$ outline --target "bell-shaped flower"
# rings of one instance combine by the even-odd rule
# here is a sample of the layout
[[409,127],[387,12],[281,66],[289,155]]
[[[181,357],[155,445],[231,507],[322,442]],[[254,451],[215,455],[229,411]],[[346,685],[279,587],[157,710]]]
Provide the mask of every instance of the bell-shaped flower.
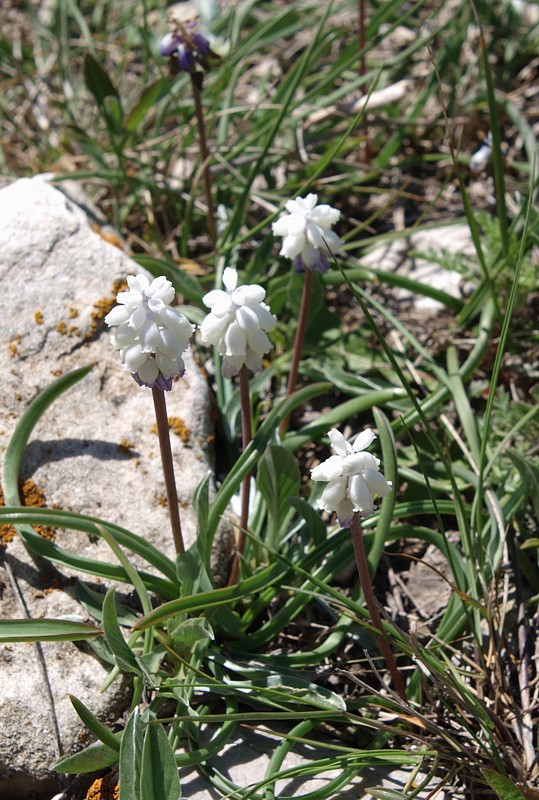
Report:
[[211,66],[211,61],[222,56],[225,50],[222,41],[208,33],[202,33],[199,22],[198,14],[191,9],[191,4],[186,4],[186,9],[181,11],[181,4],[177,4],[171,17],[170,22],[172,30],[165,35],[160,43],[160,54],[170,59],[171,68],[173,73],[181,71],[192,73],[207,72]]
[[391,489],[391,482],[386,481],[379,469],[380,461],[374,456],[364,451],[376,437],[372,430],[366,429],[357,436],[353,444],[350,444],[338,430],[332,429],[328,434],[334,454],[311,471],[312,480],[328,482],[317,504],[320,509],[329,512],[336,512],[340,524],[344,527],[350,526],[354,512],[358,512],[363,516],[367,516],[374,512],[374,496],[385,497]]
[[162,276],[154,279],[151,283],[145,275],[127,276],[128,291],[120,292],[116,298],[118,303],[105,318],[105,322],[114,329],[111,338],[112,345],[119,350],[124,368],[131,372],[136,381],[141,385],[167,390],[171,390],[173,378],[184,374],[185,368],[182,354],[187,348],[195,327],[179,311],[170,305],[176,294],[171,282]]
[[272,346],[267,334],[276,324],[276,318],[264,302],[265,290],[259,285],[237,286],[238,276],[236,269],[226,268],[223,274],[223,283],[227,291],[219,290],[212,290],[203,297],[204,304],[211,309],[200,326],[202,344],[216,345],[219,353],[223,356],[222,372],[225,377],[230,378],[238,374],[239,369],[244,365],[253,372],[261,371],[262,367],[262,359]]
[[325,272],[329,269],[328,255],[338,252],[343,245],[343,241],[331,228],[340,219],[340,211],[326,204],[317,205],[318,197],[312,193],[303,198],[299,197],[286,203],[285,208],[289,212],[272,223],[273,234],[284,237],[280,254],[294,261],[296,271],[300,272],[305,270]]

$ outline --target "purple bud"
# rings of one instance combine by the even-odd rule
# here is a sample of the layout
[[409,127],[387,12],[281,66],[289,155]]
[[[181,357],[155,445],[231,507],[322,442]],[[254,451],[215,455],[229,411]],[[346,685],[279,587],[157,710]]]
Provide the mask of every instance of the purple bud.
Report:
[[294,267],[296,272],[302,272],[307,271],[325,273],[329,270],[329,263],[324,253],[318,252],[318,259],[310,263],[306,264],[300,254],[294,258]]
[[194,72],[195,63],[193,53],[189,48],[182,44],[179,45],[177,58],[179,69],[186,72]]
[[160,46],[160,54],[163,56],[171,56],[177,51],[180,44],[179,40],[176,36],[169,32],[165,35],[161,41]]
[[149,384],[142,381],[138,373],[131,373],[138,385],[150,388],[155,388],[160,389],[164,391],[169,391],[172,389],[173,379],[172,377],[168,378],[165,378],[162,373],[159,373],[158,377],[155,382]]
[[200,55],[207,55],[210,51],[210,43],[206,37],[199,33],[194,33],[192,37],[193,42],[195,45],[197,50]]

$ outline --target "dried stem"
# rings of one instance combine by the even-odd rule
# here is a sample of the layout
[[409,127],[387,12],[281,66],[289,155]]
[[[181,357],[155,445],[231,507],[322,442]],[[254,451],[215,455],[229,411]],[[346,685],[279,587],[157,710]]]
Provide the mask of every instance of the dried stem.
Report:
[[[237,583],[239,574],[240,558],[245,549],[246,539],[245,531],[248,525],[249,509],[250,483],[251,474],[250,473],[244,477],[242,484],[241,497],[241,513],[238,539],[235,553],[231,569],[228,585],[233,585]],[[241,404],[242,436],[242,450],[245,451],[252,438],[252,428],[249,387],[249,378],[247,366],[243,365],[238,372],[239,385]]]
[[[288,378],[287,391],[287,398],[294,392],[296,384],[308,317],[312,289],[313,277],[313,271],[307,270],[305,275],[297,329],[294,344],[292,362]],[[290,418],[290,414],[281,421],[279,430],[282,441],[288,429]]]
[[351,526],[351,533],[358,572],[366,603],[373,625],[381,633],[376,638],[381,652],[385,660],[397,692],[401,699],[406,702],[407,700],[404,684],[396,663],[392,650],[385,637],[380,615],[372,587],[367,558],[362,532],[360,516],[356,511],[353,516]]
[[178,498],[172,458],[165,394],[163,390],[153,387],[152,392],[156,417],[157,427],[166,492],[170,520],[176,553],[181,554],[186,553],[182,535]]
[[197,81],[197,77],[194,73],[190,73],[199,138],[199,146],[202,162],[203,181],[207,208],[208,208],[208,227],[213,246],[215,246],[217,234],[212,195],[212,186],[209,162],[209,152],[206,139],[205,126],[200,87]]

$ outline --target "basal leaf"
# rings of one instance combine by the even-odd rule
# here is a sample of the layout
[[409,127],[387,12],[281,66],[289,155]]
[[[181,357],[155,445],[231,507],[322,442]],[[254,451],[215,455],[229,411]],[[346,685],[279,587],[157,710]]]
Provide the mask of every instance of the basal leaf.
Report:
[[141,797],[145,800],[179,800],[181,796],[179,777],[174,754],[163,726],[159,722],[148,725],[144,739],[142,758],[141,787]]
[[143,733],[139,710],[136,706],[129,718],[124,730],[121,742],[119,764],[119,779],[120,791],[119,800],[143,800],[140,791],[140,776],[142,760]]
[[103,635],[103,630],[93,625],[81,622],[58,619],[25,619],[18,619],[0,620],[0,643],[9,642],[67,641],[81,641]]
[[[112,766],[118,762],[118,752],[99,742],[95,743],[73,755],[65,756],[55,763],[52,768],[58,772],[69,774],[78,774],[98,771]],[[122,734],[117,734],[118,739]]]
[[118,666],[121,670],[134,673],[139,674],[140,670],[135,655],[123,637],[116,613],[115,594],[115,587],[111,587],[107,593],[103,605],[103,623],[106,640],[112,650]]

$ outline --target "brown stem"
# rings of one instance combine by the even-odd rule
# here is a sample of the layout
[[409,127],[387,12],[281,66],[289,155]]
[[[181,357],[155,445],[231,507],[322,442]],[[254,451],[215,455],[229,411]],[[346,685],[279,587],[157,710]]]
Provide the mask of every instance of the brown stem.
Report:
[[213,206],[212,193],[212,186],[209,162],[209,153],[206,138],[203,110],[201,99],[201,92],[195,75],[191,72],[191,79],[199,139],[199,146],[202,162],[203,181],[207,208],[208,208],[208,226],[211,239],[214,246],[216,242],[216,225]]
[[166,492],[170,520],[176,553],[181,554],[185,553],[185,549],[182,534],[178,498],[172,458],[165,394],[164,390],[153,387],[152,392],[156,417],[157,427]]
[[[305,276],[297,328],[294,343],[292,362],[288,378],[287,391],[287,398],[294,392],[296,384],[307,322],[311,296],[313,279],[313,272],[307,269]],[[290,414],[281,421],[279,430],[281,440],[283,440],[289,426]]]
[[[244,477],[242,484],[241,497],[241,513],[238,540],[230,575],[228,585],[233,585],[237,583],[239,574],[240,558],[245,549],[246,539],[245,531],[248,525],[250,490],[250,481],[251,475],[250,473]],[[250,404],[248,368],[243,364],[238,373],[239,385],[241,404],[242,436],[242,450],[245,451],[252,438],[252,426]]]
[[373,625],[380,633],[376,638],[381,652],[392,677],[394,685],[401,699],[406,702],[407,698],[403,681],[395,661],[393,653],[385,637],[380,615],[373,591],[361,526],[360,515],[356,512],[353,516],[351,526],[351,533],[358,572],[366,603]]

